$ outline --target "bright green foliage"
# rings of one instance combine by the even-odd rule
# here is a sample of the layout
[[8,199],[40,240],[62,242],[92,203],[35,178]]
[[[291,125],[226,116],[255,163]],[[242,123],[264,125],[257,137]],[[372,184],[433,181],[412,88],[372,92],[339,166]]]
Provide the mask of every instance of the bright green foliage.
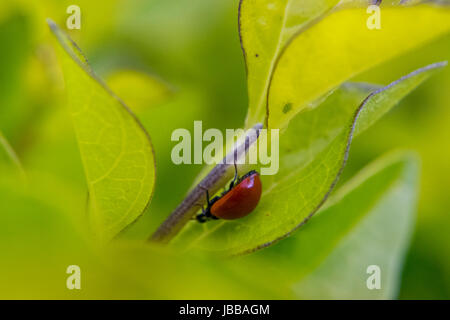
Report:
[[169,98],[172,92],[168,86],[160,80],[150,75],[133,70],[119,70],[108,75],[106,81],[111,90],[117,94],[134,112],[141,113],[144,109],[156,106]]
[[[288,163],[289,168],[282,171],[268,182],[263,180],[264,190],[260,203],[255,211],[245,218],[229,222],[212,222],[207,226],[193,226],[191,230],[186,231],[185,238],[181,234],[179,242],[193,241],[191,247],[198,247],[227,254],[235,254],[252,251],[269,245],[283,238],[308,220],[324,202],[336,183],[345,163],[353,134],[358,133],[372,124],[382,115],[435,71],[446,64],[435,64],[416,71],[384,88],[376,90],[361,106],[351,103],[361,96],[361,90],[368,90],[363,87],[345,86],[330,97],[328,101],[293,120],[288,129],[280,138],[283,144],[280,150],[280,165],[284,168],[284,162]],[[297,133],[302,131],[306,133],[300,140]],[[296,152],[304,152],[305,156],[294,156]],[[336,105],[339,101],[343,105]],[[313,124],[314,130],[310,129]]]
[[[298,233],[299,237],[294,240],[299,244],[297,261],[308,261],[308,254],[313,252],[315,248],[303,251],[307,243],[317,244],[319,248],[312,256],[317,268],[293,287],[299,298],[344,299],[392,299],[397,296],[401,277],[401,270],[410,239],[415,218],[417,187],[417,165],[414,157],[404,157],[383,163],[386,159],[369,167],[352,181],[348,187],[352,190],[343,195],[339,202],[322,211],[313,227],[321,225],[320,230],[313,230],[310,234],[305,227],[305,233]],[[375,272],[368,267],[374,265],[379,266],[380,286],[378,290],[370,286],[372,280],[368,278]],[[313,239],[307,237],[313,234]],[[327,258],[322,259],[327,252]],[[318,239],[319,234],[324,236]],[[305,257],[301,252],[305,252]]]
[[[214,259],[197,254],[189,255],[153,247],[143,242],[112,242],[107,246],[99,248],[92,246],[86,234],[86,224],[75,216],[83,211],[84,203],[76,202],[83,194],[69,188],[59,181],[43,176],[32,176],[29,188],[23,188],[14,175],[5,174],[0,181],[0,248],[2,252],[2,262],[0,266],[0,282],[2,286],[0,298],[5,299],[178,299],[221,299],[280,298],[287,295],[289,291],[287,287],[281,287],[277,284],[265,284],[258,281],[263,274],[256,273],[250,276],[231,262]],[[69,276],[66,272],[67,266],[76,264],[81,269],[81,290],[67,290],[66,281]],[[214,293],[209,290],[214,283]]]
[[[396,153],[381,158],[368,166],[343,186],[335,196],[330,199],[328,205],[296,235],[257,255],[261,263],[275,260],[273,273],[282,273],[293,285],[293,289],[299,299],[391,299],[396,297],[400,281],[401,269],[415,219],[415,213],[418,178],[418,167],[416,157],[408,153]],[[366,283],[371,273],[367,274],[367,268],[372,265],[377,265],[380,269],[380,290],[368,290]]]
[[[0,278],[2,298],[243,299],[330,298],[448,298],[450,261],[445,253],[449,251],[449,151],[449,68],[434,76],[446,63],[432,64],[386,87],[372,83],[386,84],[423,65],[450,59],[448,7],[432,4],[412,6],[413,0],[399,6],[399,0],[381,4],[381,30],[367,30],[367,0],[300,0],[133,0],[95,1],[81,0],[82,29],[67,31],[88,56],[90,63],[60,29],[53,28],[60,42],[55,44],[44,19],[51,16],[65,30],[67,1],[44,0],[37,2],[14,0],[0,3],[1,70],[0,86],[0,156]],[[257,210],[243,220],[191,223],[167,246],[161,247],[145,241],[185,196],[199,172],[207,174],[208,166],[175,164],[171,161],[172,131],[182,127],[192,132],[193,120],[202,120],[205,128],[236,128],[243,125],[247,111],[246,128],[258,121],[280,129],[280,168],[276,176],[263,176],[263,196]],[[417,195],[418,162],[412,153],[396,153],[365,166],[373,159],[397,147],[413,149],[421,155],[420,195]],[[81,290],[66,289],[67,267],[73,264],[81,266]],[[368,265],[381,267],[381,290],[367,290]],[[367,131],[401,99],[403,104]],[[139,123],[115,95],[139,115]],[[215,254],[240,255],[231,259],[216,259]],[[103,76],[110,90],[93,74],[93,69]],[[433,74],[433,78],[408,97],[404,98]],[[28,183],[24,185],[18,175],[25,171]],[[240,5],[240,37],[237,26],[237,12]],[[343,170],[351,141],[350,161]],[[150,133],[156,156],[150,143],[146,132]],[[155,183],[155,161],[159,176]],[[413,231],[416,209],[419,214]],[[245,66],[239,42],[244,50]],[[66,108],[66,92],[70,109]]]
[[266,114],[266,99],[267,91],[276,62],[283,49],[291,37],[302,28],[305,24],[331,8],[340,1],[336,0],[277,0],[240,0],[239,22],[241,42],[246,61],[249,99],[249,108],[246,123],[246,127],[251,127],[255,124],[263,122]]
[[382,9],[381,18],[381,30],[372,30],[366,27],[366,21],[368,17],[365,10],[359,9],[346,9],[332,14],[298,35],[286,48],[277,62],[269,90],[268,103],[268,127],[273,128],[284,128],[295,115],[308,108],[316,106],[327,93],[345,81],[366,70],[384,61],[391,59],[446,33],[450,30],[450,10],[429,6],[415,6],[411,7],[388,7]]
[[67,88],[69,104],[78,143],[86,175],[89,192],[89,218],[93,231],[102,241],[111,239],[125,227],[136,219],[143,212],[150,200],[154,186],[155,178],[155,171],[153,151],[149,136],[129,109],[105,86],[96,78],[79,49],[65,35],[56,25],[50,23],[52,30],[58,39],[65,52],[61,52],[61,57]]

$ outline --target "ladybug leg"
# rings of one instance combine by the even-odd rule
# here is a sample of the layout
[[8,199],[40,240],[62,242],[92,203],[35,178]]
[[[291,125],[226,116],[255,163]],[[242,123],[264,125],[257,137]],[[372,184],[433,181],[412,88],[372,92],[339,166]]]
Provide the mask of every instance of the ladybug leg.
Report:
[[[212,217],[212,216],[209,212],[209,210],[205,210],[205,209],[202,205],[202,213],[197,214],[196,218],[195,218],[198,222],[203,223],[211,219]],[[205,190],[206,194],[207,208],[210,204],[210,200],[209,193],[208,189],[205,188],[201,186],[199,187]]]
[[205,211],[205,213],[206,217],[210,220],[218,220],[219,218],[215,216],[211,213],[211,209],[212,205],[213,204],[218,200],[221,198],[219,196],[215,196],[209,203],[208,201],[208,206]]
[[233,188],[238,179],[238,172],[236,162],[234,162],[235,174],[233,179],[230,184],[229,189],[230,191]]
[[202,208],[202,213],[197,216],[197,220],[200,222],[205,222],[211,220],[218,220],[219,218],[213,215],[210,210],[213,203],[219,199],[220,197],[217,196],[210,200],[209,196],[209,192],[207,190],[206,194],[208,203],[206,209],[204,208]]
[[[210,210],[204,210],[206,209],[202,206],[201,205],[202,211],[202,212],[198,214],[197,215],[195,218],[198,222],[203,223],[209,220],[208,211]],[[207,200],[210,200],[209,199],[209,195],[207,190]],[[207,206],[209,205],[209,201],[208,201]]]
[[202,213],[198,214],[197,213],[196,219],[198,222],[203,223],[207,221],[208,219],[203,208],[202,209]]
[[207,207],[206,211],[204,207],[202,207],[202,213],[199,213],[195,218],[198,222],[203,223],[210,220],[217,220],[218,218],[212,215],[208,207]]
[[208,189],[203,187],[200,185],[199,186],[201,189],[205,190],[207,203],[206,210],[202,205],[202,213],[197,214],[195,218],[198,222],[203,223],[209,220],[217,220],[220,219],[211,214],[210,208],[214,202],[221,198],[217,196],[210,200],[209,191]]
[[197,203],[193,206],[197,206],[201,208],[202,209],[202,213],[200,213],[195,216],[190,219],[192,220],[196,220],[200,222],[201,218],[200,216],[204,213],[204,209],[202,204],[198,203]]

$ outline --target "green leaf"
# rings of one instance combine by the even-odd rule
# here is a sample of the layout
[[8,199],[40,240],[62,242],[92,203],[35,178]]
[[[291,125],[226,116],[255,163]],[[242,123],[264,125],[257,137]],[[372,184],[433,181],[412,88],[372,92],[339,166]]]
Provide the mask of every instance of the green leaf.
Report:
[[[288,286],[281,287],[276,283],[260,281],[266,274],[262,268],[251,273],[236,261],[219,259],[196,253],[182,253],[170,250],[162,250],[144,243],[121,242],[114,244],[107,264],[113,266],[115,273],[104,291],[115,297],[131,298],[130,293],[140,299],[260,299],[264,298],[279,299],[292,295]],[[122,290],[130,286],[133,290]],[[211,284],[215,284],[213,291]],[[112,285],[115,290],[110,290]]]
[[59,277],[60,271],[64,277],[64,271],[72,261],[83,262],[79,258],[78,245],[81,241],[80,236],[76,237],[74,228],[62,214],[53,207],[36,199],[19,194],[17,190],[4,188],[3,183],[0,187],[0,208],[3,212],[0,216],[1,231],[0,238],[0,248],[2,252],[0,267],[0,280],[2,284],[0,295],[1,299],[44,299],[58,296],[62,298],[64,294],[68,299],[63,277]]
[[300,33],[289,44],[281,55],[276,64],[269,90],[268,99],[268,128],[284,128],[297,113],[315,106],[325,95],[345,81],[366,70],[392,58],[398,56],[448,32],[450,28],[450,10],[426,5],[409,7],[386,7],[381,10],[381,30],[371,30],[366,27],[366,21],[369,17],[364,9],[347,9],[333,13],[308,29]]
[[124,102],[136,113],[140,113],[147,108],[150,108],[160,104],[170,97],[172,93],[172,91],[167,84],[154,76],[133,70],[118,70],[108,75],[106,81],[108,85],[115,93],[119,95]]
[[[270,176],[266,178],[265,184],[275,182],[281,176],[286,176],[293,170],[297,170],[312,162],[317,156],[317,154],[326,149],[334,138],[344,129],[355,110],[355,106],[359,105],[370,93],[380,88],[374,85],[363,83],[350,83],[345,83],[334,92],[317,108],[309,112],[305,112],[299,115],[292,120],[289,127],[282,135],[280,139],[280,168],[277,176]],[[297,137],[303,137],[301,140]]]
[[[384,90],[382,87],[364,83],[345,83],[336,90],[316,109],[311,111],[300,114],[292,120],[289,127],[280,139],[280,169],[277,176],[271,176],[274,180],[306,165],[314,160],[318,153],[326,149],[334,138],[343,130],[354,113],[355,107],[372,92],[379,90]],[[446,61],[430,65],[415,71],[390,84],[389,87],[396,87],[386,95],[371,94],[372,102],[364,107],[359,115],[356,125],[354,135],[357,136],[383,116],[387,112],[400,100],[436,72],[446,65]]]
[[[402,266],[413,228],[417,195],[417,163],[414,158],[406,156],[386,164],[384,159],[372,165],[350,182],[339,202],[321,212],[311,229],[320,227],[320,230],[310,230],[306,228],[293,240],[304,244],[296,249],[303,249],[306,243],[312,244],[315,239],[320,238],[320,246],[312,255],[313,262],[319,264],[318,268],[294,286],[294,290],[301,298],[315,298],[319,296],[323,299],[343,298],[348,299],[392,299],[396,297],[399,289]],[[381,290],[368,290],[366,281],[369,276],[366,269],[373,264],[381,269]],[[309,257],[297,251],[300,262]],[[326,252],[330,252],[324,261],[319,262]],[[313,251],[309,246],[308,254]]]
[[154,156],[150,138],[135,116],[130,111],[94,74],[87,63],[86,59],[73,42],[54,24],[54,23],[49,22],[52,31],[55,35],[63,49],[60,54],[66,83],[69,104],[78,144],[86,175],[90,198],[89,220],[93,231],[100,240],[109,240],[137,218],[148,205],[154,188],[155,178]]
[[[195,299],[231,299],[235,298],[248,299],[261,299],[265,298],[278,299],[290,294],[290,288],[286,286],[281,287],[276,283],[266,283],[259,281],[265,274],[263,269],[250,273],[235,261],[226,261],[199,254],[183,254],[151,245],[141,241],[125,241],[118,239],[102,247],[94,246],[85,235],[86,224],[80,224],[79,214],[85,205],[84,201],[78,201],[84,196],[84,191],[69,189],[64,180],[46,174],[30,175],[30,184],[27,188],[10,172],[5,172],[0,179],[0,269],[0,299]],[[66,286],[68,275],[66,271],[69,265],[78,265],[81,269],[81,290],[68,290]],[[214,282],[214,290],[210,289]]]
[[246,60],[249,101],[249,108],[245,127],[251,127],[255,124],[263,122],[266,112],[266,97],[270,79],[276,60],[289,39],[308,22],[316,18],[337,4],[339,0],[277,0],[240,0],[239,25],[242,49]]
[[[437,63],[415,71],[383,88],[377,90],[368,96],[358,108],[353,104],[355,97],[341,90],[356,90],[356,94],[360,96],[365,89],[361,85],[348,89],[344,86],[320,106],[296,117],[286,131],[280,138],[280,171],[275,177],[263,178],[263,193],[260,203],[254,212],[245,218],[228,222],[220,221],[207,223],[201,226],[194,224],[177,239],[177,243],[190,242],[190,247],[197,247],[226,254],[236,254],[250,252],[270,245],[284,238],[305,223],[322,205],[334,187],[345,164],[353,134],[358,133],[372,124],[383,114],[437,70],[446,64]],[[343,115],[338,115],[330,110],[340,110]],[[305,133],[299,140],[299,132]],[[342,105],[335,105],[339,100]]]
[[[299,299],[391,299],[396,297],[398,291],[402,265],[413,227],[416,207],[418,171],[418,164],[415,156],[408,153],[396,153],[381,158],[365,168],[351,180],[344,185],[330,201],[329,205],[318,213],[300,232],[266,251],[259,253],[258,258],[268,261],[277,261],[277,268],[282,268],[285,278],[294,283],[293,288]],[[372,265],[376,265],[381,269],[381,290],[368,290],[366,283],[368,277],[367,268]]]

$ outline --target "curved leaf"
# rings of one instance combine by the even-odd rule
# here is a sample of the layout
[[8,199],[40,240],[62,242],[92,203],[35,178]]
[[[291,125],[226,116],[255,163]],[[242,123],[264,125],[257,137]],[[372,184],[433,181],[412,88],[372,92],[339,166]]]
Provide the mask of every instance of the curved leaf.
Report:
[[89,218],[93,232],[102,240],[109,240],[139,216],[149,203],[154,188],[155,178],[155,171],[153,149],[148,135],[137,119],[125,105],[94,75],[82,53],[72,41],[53,23],[49,22],[50,27],[64,50],[60,50],[70,109],[82,160],[86,175],[90,198],[90,207]]
[[316,18],[339,2],[338,0],[259,0],[241,0],[239,10],[239,27],[242,49],[246,63],[249,100],[249,108],[245,127],[250,127],[257,123],[262,123],[266,113],[266,96],[270,78],[277,58],[291,36],[300,29],[308,22]]
[[381,9],[381,30],[371,30],[367,28],[366,23],[368,15],[364,9],[348,9],[335,12],[308,29],[300,33],[289,43],[277,62],[270,85],[268,99],[268,128],[284,128],[294,116],[305,109],[315,106],[321,98],[343,82],[356,75],[382,62],[402,54],[450,31],[450,10],[426,5],[409,7],[387,7]]
[[[257,263],[263,264],[272,261],[277,261],[272,272],[277,273],[281,269],[287,282],[291,284],[298,298],[307,299],[390,299],[395,298],[398,291],[402,263],[413,228],[417,192],[418,164],[415,156],[408,153],[395,153],[377,160],[368,166],[343,186],[335,196],[331,198],[328,206],[322,210],[298,233],[264,252],[255,256]],[[371,275],[366,272],[370,265],[377,265],[381,272],[381,290],[369,290],[366,285],[366,280]]]
[[[346,185],[345,194],[339,195],[340,200],[319,214],[316,221],[291,240],[299,244],[295,250],[299,265],[304,263],[309,266],[318,265],[313,271],[293,286],[298,298],[345,299],[392,299],[396,297],[399,289],[402,265],[413,228],[417,194],[418,166],[415,158],[408,155],[400,155],[390,159],[379,160],[367,168]],[[381,286],[379,290],[368,290],[367,280],[373,271],[367,272],[369,266],[379,266]],[[319,242],[313,242],[319,238]]]
[[[194,225],[180,236],[177,243],[189,242],[191,247],[197,247],[226,254],[236,254],[250,252],[270,245],[284,238],[305,223],[323,204],[335,185],[346,161],[353,134],[359,133],[373,123],[383,114],[433,73],[446,63],[438,63],[418,70],[370,94],[359,107],[326,103],[296,118],[280,138],[281,144],[285,140],[298,142],[280,148],[280,164],[286,163],[287,151],[304,149],[313,154],[296,161],[291,161],[289,170],[283,170],[273,179],[263,180],[263,194],[259,205],[251,215],[239,220],[227,222],[222,221],[210,222],[201,226]],[[328,126],[335,114],[323,112],[332,107],[341,110],[343,114],[333,126]],[[298,139],[298,130],[313,126],[315,130],[309,130],[311,135]],[[289,139],[290,135],[298,140]]]

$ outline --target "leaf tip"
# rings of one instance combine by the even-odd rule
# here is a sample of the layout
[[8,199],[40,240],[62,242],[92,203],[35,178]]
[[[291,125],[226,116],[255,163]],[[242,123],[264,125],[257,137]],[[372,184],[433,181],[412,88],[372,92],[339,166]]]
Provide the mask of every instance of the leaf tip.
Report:
[[55,22],[50,18],[46,18],[47,25],[48,25],[52,32],[55,32],[58,28]]

